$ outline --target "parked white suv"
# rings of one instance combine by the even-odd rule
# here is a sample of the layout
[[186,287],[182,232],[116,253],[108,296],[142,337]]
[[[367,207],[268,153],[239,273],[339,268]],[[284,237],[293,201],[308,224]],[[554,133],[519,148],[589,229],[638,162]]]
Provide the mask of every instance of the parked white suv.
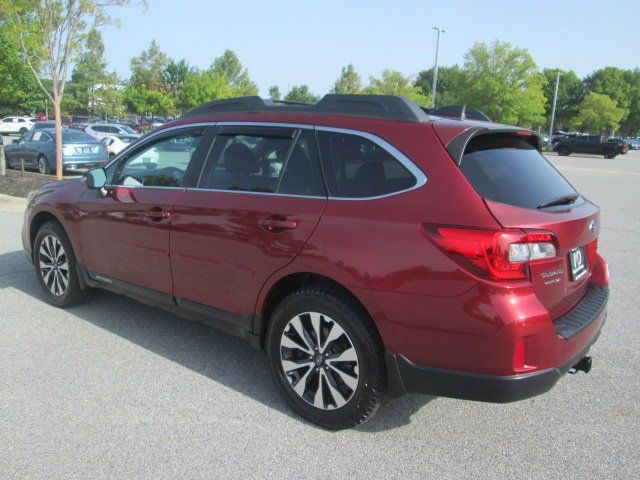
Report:
[[23,117],[14,116],[10,117],[6,117],[0,120],[0,134],[19,134],[23,135],[30,129],[33,123],[29,117]]
[[97,139],[100,140],[106,137],[115,136],[140,137],[140,135],[132,129],[125,125],[101,123],[102,124],[90,124],[85,128],[85,132]]

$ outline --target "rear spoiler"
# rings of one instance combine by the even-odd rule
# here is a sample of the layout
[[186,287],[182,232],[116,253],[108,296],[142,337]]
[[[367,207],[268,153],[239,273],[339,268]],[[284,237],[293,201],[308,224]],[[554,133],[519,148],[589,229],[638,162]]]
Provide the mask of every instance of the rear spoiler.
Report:
[[472,127],[466,130],[446,145],[447,150],[455,162],[460,166],[465,149],[470,141],[474,138],[482,135],[503,133],[519,135],[529,137],[533,140],[538,151],[542,152],[543,141],[540,135],[530,130],[516,127],[513,127],[497,124]]

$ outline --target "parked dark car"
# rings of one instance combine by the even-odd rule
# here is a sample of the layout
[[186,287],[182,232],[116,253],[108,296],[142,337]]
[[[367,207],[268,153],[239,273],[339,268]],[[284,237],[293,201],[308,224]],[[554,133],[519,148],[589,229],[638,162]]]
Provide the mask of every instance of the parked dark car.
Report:
[[570,369],[590,371],[589,351],[605,321],[609,279],[606,263],[597,251],[600,223],[599,208],[578,193],[541,154],[542,142],[533,131],[487,122],[430,116],[404,97],[329,94],[315,105],[280,105],[254,96],[207,103],[138,140],[103,168],[89,170],[83,178],[52,183],[29,196],[22,237],[25,250],[36,266],[37,279],[51,304],[64,308],[83,302],[93,286],[119,292],[235,334],[266,351],[273,378],[289,405],[304,418],[330,429],[350,427],[365,421],[375,413],[384,397],[411,392],[493,402],[515,401],[546,392]]
[[[37,129],[28,132],[26,136],[12,144],[5,147],[5,155],[8,168],[20,168],[23,161],[25,169],[37,169],[40,173],[48,174],[56,171],[56,156],[55,129]],[[63,129],[62,135],[63,143],[63,167],[64,171],[83,170],[104,165],[108,160],[108,155],[105,145],[81,131],[70,129]]]
[[617,139],[607,140],[600,136],[594,135],[578,135],[559,140],[554,143],[553,149],[561,156],[565,156],[575,153],[599,154],[609,159],[615,158],[617,155],[626,153],[629,147],[625,142]]

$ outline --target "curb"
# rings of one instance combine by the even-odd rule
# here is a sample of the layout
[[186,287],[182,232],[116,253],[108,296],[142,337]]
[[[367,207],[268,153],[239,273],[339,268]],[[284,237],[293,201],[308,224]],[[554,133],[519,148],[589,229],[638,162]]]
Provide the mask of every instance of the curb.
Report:
[[9,196],[11,195],[0,194],[0,212],[20,213],[24,212],[28,201],[24,198],[20,197]]

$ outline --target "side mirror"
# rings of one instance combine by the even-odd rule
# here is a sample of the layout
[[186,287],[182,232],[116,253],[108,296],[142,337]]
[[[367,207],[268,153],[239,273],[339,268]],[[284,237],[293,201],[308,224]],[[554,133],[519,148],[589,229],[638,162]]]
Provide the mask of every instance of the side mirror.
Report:
[[91,189],[101,189],[105,186],[106,182],[106,173],[105,169],[100,167],[92,169],[86,172],[84,177],[87,187]]
[[13,139],[12,142],[14,144],[20,144],[22,141],[22,139]]

